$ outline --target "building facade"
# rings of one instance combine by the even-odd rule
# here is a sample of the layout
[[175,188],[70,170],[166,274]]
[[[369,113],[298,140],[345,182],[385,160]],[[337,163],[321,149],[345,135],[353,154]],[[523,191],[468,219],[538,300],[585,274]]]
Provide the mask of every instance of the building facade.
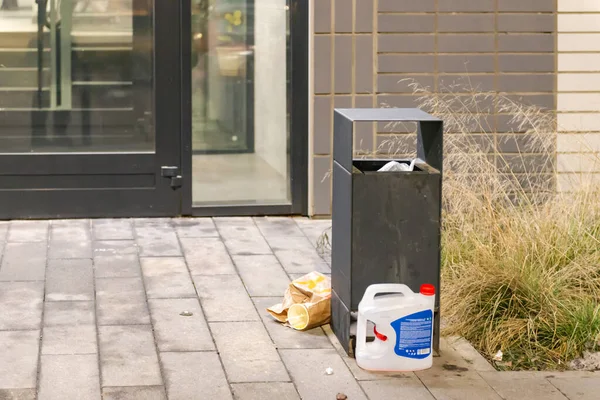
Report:
[[[540,181],[566,191],[585,177],[600,180],[600,167],[596,162],[600,144],[600,5],[596,0],[189,0],[174,3],[157,0],[45,0],[39,6],[32,0],[5,0],[0,10],[0,218],[196,215],[330,215],[331,207],[332,114],[334,107],[412,107],[420,105],[413,82],[435,94],[452,87],[458,97],[471,94],[464,86],[556,112],[556,157],[558,174],[542,165],[546,155],[532,151],[520,156],[513,169],[535,169]],[[485,122],[472,129],[473,137],[494,135],[495,150],[510,160],[527,138],[506,111],[490,103],[475,111]],[[369,124],[356,129],[357,151],[381,152],[391,137],[410,146],[413,131]]]

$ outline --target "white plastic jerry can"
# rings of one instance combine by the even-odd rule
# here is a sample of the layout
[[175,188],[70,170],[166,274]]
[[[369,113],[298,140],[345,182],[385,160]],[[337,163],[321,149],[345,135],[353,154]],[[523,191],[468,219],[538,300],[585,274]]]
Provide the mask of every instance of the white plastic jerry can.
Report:
[[[427,284],[422,285],[419,293],[415,293],[407,286],[403,284],[375,284],[368,287],[359,305],[356,338],[356,350],[355,357],[358,365],[363,369],[378,371],[413,371],[426,369],[431,367],[433,362],[432,349],[435,296],[435,289],[433,285]],[[374,323],[374,341],[367,343],[367,321]]]

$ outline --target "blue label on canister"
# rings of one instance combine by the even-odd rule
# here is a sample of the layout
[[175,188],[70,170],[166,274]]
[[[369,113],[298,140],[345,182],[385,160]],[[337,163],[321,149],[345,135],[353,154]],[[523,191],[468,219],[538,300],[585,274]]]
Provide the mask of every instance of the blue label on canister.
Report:
[[433,327],[433,314],[431,310],[425,310],[404,317],[394,321],[390,324],[396,333],[396,341],[394,349],[395,353],[399,356],[417,359],[422,359],[428,357],[431,352],[431,343]]

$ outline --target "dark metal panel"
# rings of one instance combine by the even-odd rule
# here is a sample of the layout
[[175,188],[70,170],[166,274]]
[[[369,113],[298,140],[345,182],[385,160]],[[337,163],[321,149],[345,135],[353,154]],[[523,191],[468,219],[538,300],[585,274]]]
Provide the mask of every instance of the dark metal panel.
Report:
[[404,283],[417,293],[421,284],[430,283],[439,289],[440,253],[439,247],[440,225],[440,196],[441,178],[439,173],[415,172],[417,173],[393,172],[382,173],[373,172],[362,174],[353,174],[352,197],[353,201],[352,220],[352,296],[351,309],[356,309],[367,287],[375,283]]
[[[156,135],[156,162],[158,171],[161,165],[177,166],[181,168],[181,122],[182,110],[181,106],[182,82],[181,60],[182,52],[180,38],[181,30],[180,22],[181,12],[181,2],[176,2],[154,0],[154,46],[155,50],[154,59],[154,111]],[[181,190],[174,191],[170,186],[170,179],[157,179],[157,191],[163,194],[162,200],[168,203],[173,216],[181,213]]]
[[288,95],[290,106],[290,158],[292,209],[292,213],[306,215],[308,214],[308,161],[309,103],[309,39],[310,35],[309,26],[309,2],[304,0],[290,0],[290,43],[291,59],[288,64],[291,69],[291,89]]
[[63,175],[76,173],[83,175],[106,174],[139,174],[152,173],[156,171],[154,154],[64,154],[42,154],[36,155],[10,154],[0,155],[0,175]]
[[351,269],[352,261],[352,209],[353,205],[352,198],[352,174],[344,168],[334,159],[333,166],[332,214],[332,287],[346,304],[350,304],[351,299],[350,287],[350,283],[353,278]]
[[192,27],[192,19],[191,0],[180,0],[180,22],[181,26],[180,33],[181,57],[180,66],[181,81],[180,85],[181,91],[180,96],[181,106],[181,126],[180,130],[181,142],[181,167],[183,182],[181,189],[182,203],[181,213],[184,215],[192,215],[192,156],[193,152],[192,147],[192,85],[191,81],[192,65],[191,51],[192,47],[191,31]]
[[369,122],[374,121],[384,121],[391,122],[402,121],[406,122],[429,121],[439,121],[441,120],[417,108],[358,108],[346,109],[338,108],[337,111],[348,119],[355,122],[360,121],[365,121]]
[[[169,216],[173,215],[173,208],[169,202],[165,200],[165,196],[154,189],[129,189],[103,190],[34,190],[0,191],[0,219],[84,218],[121,217],[138,217]],[[148,201],[149,197],[157,201]]]
[[80,174],[75,172],[71,174],[61,175],[0,175],[0,190],[27,190],[44,189],[48,190],[65,189],[89,189],[142,188],[154,188],[156,182],[156,178],[155,174]]
[[354,128],[354,123],[337,109],[334,109],[334,142],[333,159],[339,163],[344,168],[348,171],[352,171],[353,144]]
[[422,121],[417,124],[417,157],[442,173],[443,167],[443,123],[440,121]]
[[234,206],[216,206],[194,207],[192,208],[191,215],[195,217],[204,217],[235,216],[264,216],[285,215],[289,215],[293,214],[292,205],[236,205]]

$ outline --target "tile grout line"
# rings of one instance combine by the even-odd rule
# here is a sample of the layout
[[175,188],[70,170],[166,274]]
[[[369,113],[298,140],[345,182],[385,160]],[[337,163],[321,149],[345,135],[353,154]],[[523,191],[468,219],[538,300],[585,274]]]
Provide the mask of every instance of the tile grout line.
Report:
[[39,331],[38,356],[37,363],[36,380],[35,395],[35,399],[38,399],[39,395],[41,380],[42,354],[43,336],[43,331],[45,312],[46,294],[46,290],[47,286],[46,284],[48,268],[49,258],[48,259],[49,251],[51,229],[51,225],[52,221],[48,221],[46,224],[46,254],[45,259],[44,278],[42,298],[42,302],[41,307],[42,307]]
[[96,334],[97,360],[99,383],[100,397],[103,398],[103,385],[102,362],[100,346],[100,339],[98,317],[98,304],[96,282],[96,273],[94,251],[95,250],[94,241],[93,223],[90,219],[90,237],[92,244],[92,268],[93,290],[94,298],[93,303],[93,307],[94,315],[93,315]]
[[[198,303],[212,341],[214,347],[214,351],[210,351],[216,354],[232,398],[233,398],[233,388],[231,384],[217,345],[214,334],[207,317],[194,280],[194,275],[191,273],[185,253],[183,245],[178,231],[174,226],[175,233],[178,243],[181,248],[185,265],[188,272],[188,275],[191,280]],[[216,223],[212,217],[210,219],[217,233],[219,240],[223,245],[235,269],[233,261],[221,236]],[[167,388],[165,386],[165,390],[168,398]]]
[[[132,232],[134,239],[133,239],[136,244],[138,263],[140,270],[140,277],[142,285],[144,299],[148,314],[149,320],[148,326],[150,326],[154,345],[155,353],[156,354],[159,371],[162,383],[162,385],[155,385],[158,386],[162,386],[166,397],[168,400],[168,395],[166,381],[159,349],[158,344],[155,333],[153,321],[148,300],[146,284],[145,278],[143,273],[143,269],[141,263],[140,247],[137,246],[138,240],[137,232],[136,228],[135,219],[132,219],[131,222]],[[171,226],[170,221],[168,226]]]

